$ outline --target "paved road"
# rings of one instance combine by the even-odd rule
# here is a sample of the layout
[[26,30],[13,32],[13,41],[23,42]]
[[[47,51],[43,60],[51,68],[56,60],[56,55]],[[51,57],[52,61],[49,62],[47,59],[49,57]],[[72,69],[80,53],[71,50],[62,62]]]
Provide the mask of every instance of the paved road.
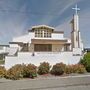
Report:
[[86,76],[80,76],[66,77],[64,78],[56,77],[44,79],[39,79],[41,78],[32,80],[28,79],[14,81],[2,79],[0,79],[0,90],[90,90],[90,75]]

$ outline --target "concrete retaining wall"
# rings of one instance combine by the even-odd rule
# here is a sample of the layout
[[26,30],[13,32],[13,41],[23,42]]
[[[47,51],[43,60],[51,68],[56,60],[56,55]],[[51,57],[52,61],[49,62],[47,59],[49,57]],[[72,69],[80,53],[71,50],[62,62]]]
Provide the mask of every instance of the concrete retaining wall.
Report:
[[27,64],[31,63],[36,65],[37,67],[41,62],[45,62],[43,61],[48,62],[52,65],[56,64],[57,63],[62,62],[66,64],[74,64],[78,63],[81,57],[82,56],[73,56],[73,53],[71,52],[62,52],[60,53],[56,52],[52,53],[54,52],[43,53],[45,52],[40,53],[42,52],[38,53],[40,52],[34,53],[34,57],[32,54],[33,53],[25,52],[20,52],[19,51],[18,56],[7,56],[5,59],[5,68],[7,68],[7,69],[11,67],[16,64],[23,64],[21,63]]

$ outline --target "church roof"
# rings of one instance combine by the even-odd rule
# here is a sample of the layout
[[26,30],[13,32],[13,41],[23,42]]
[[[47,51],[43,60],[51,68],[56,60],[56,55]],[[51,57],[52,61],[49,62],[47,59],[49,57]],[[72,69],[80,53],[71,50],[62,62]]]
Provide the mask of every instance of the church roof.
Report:
[[54,31],[54,28],[50,26],[44,25],[39,25],[35,26],[32,26],[32,29],[44,27],[45,28],[53,29]]
[[37,26],[32,26],[32,28],[27,31],[30,32],[34,32],[32,31],[37,30],[37,28],[41,30],[42,29],[47,29],[53,31],[53,33],[64,33],[64,31],[55,31],[55,28],[50,26],[44,25],[35,25]]

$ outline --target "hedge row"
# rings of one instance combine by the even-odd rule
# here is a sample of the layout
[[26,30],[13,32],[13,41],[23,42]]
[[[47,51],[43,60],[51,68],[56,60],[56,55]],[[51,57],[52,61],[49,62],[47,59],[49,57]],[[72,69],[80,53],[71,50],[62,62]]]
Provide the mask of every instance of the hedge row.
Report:
[[31,64],[26,65],[24,64],[20,65],[22,64],[18,64],[14,66],[8,70],[7,69],[6,78],[7,78],[15,80],[22,78],[33,78],[37,76],[37,67],[35,65]]
[[52,73],[50,74],[55,75],[61,75],[65,74],[78,73],[85,73],[86,71],[86,70],[83,65],[79,64],[71,65],[67,65],[62,63],[58,63],[52,66],[52,69],[49,63],[48,62],[44,62],[42,63],[41,63],[39,67],[34,66],[36,65],[30,64],[26,65],[24,64],[20,65],[22,64],[18,64],[12,67],[8,70],[7,71],[4,67],[0,66],[0,77],[4,77],[10,79],[16,80],[22,78],[32,78],[37,77],[37,74],[41,75],[46,74]]

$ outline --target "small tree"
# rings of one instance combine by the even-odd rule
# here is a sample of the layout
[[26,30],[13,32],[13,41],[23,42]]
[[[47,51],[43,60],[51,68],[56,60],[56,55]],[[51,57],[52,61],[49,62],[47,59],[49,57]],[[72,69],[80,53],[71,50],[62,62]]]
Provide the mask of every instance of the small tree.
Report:
[[44,62],[39,64],[41,65],[38,67],[38,74],[42,75],[43,74],[48,74],[50,71],[50,67],[51,67],[49,63],[48,62]]
[[83,59],[80,60],[80,64],[84,65],[88,73],[89,71],[90,73],[90,52],[89,52],[85,54],[83,58]]

